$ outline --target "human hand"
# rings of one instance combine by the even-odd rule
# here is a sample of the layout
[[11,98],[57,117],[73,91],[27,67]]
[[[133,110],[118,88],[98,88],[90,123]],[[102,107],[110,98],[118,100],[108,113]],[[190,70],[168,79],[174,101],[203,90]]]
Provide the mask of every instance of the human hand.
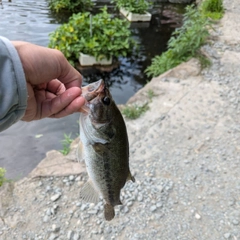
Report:
[[60,51],[39,46],[25,42],[12,41],[12,43],[15,47],[19,55],[24,71],[27,83],[28,97],[27,104],[27,108],[22,120],[26,121],[30,121],[45,118],[45,117],[58,118],[66,116],[80,110],[85,101],[83,97],[81,97],[81,90],[82,78],[79,72],[72,67]]

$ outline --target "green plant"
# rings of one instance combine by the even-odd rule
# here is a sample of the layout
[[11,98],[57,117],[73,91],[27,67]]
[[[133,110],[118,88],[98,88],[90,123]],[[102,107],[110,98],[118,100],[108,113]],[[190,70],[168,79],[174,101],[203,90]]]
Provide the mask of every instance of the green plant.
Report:
[[152,89],[148,89],[147,93],[148,97],[150,100],[151,102],[152,100],[152,99],[155,95],[156,97],[156,95]]
[[210,66],[211,64],[211,63],[210,59],[205,56],[202,54],[197,54],[197,56],[196,56],[198,59],[200,63],[202,69]]
[[1,187],[3,183],[7,181],[7,179],[5,177],[6,170],[4,168],[0,168],[0,185]]
[[224,0],[206,0],[204,1],[203,1],[200,7],[202,14],[213,19],[217,20],[221,18],[222,18],[224,12],[223,1]]
[[50,0],[49,5],[50,9],[55,12],[60,12],[66,10],[72,12],[81,12],[85,11],[93,6],[93,4],[91,0]]
[[59,151],[64,155],[67,155],[69,153],[70,149],[70,144],[72,143],[73,139],[71,137],[71,132],[69,135],[65,134],[64,135],[64,139],[60,142],[62,142],[63,149]]
[[139,117],[149,109],[148,103],[146,103],[141,106],[137,105],[129,105],[125,106],[122,110],[122,114],[128,118],[131,119],[135,119]]
[[90,12],[75,14],[73,14],[68,23],[64,24],[57,29],[50,36],[50,42],[49,47],[58,49],[70,60],[75,61],[79,56],[80,51],[85,54],[91,55],[99,59],[106,57],[108,59],[112,56],[118,57],[119,56],[125,56],[129,53],[133,51],[134,46],[136,46],[136,42],[131,37],[130,25],[127,20],[124,19],[112,18],[110,14],[107,13],[107,9],[105,6],[100,13],[91,17],[92,21],[92,26],[90,30]]
[[204,16],[192,5],[187,7],[184,16],[183,22],[183,26],[175,30],[170,39],[168,43],[168,50],[161,55],[156,57],[152,59],[152,63],[146,70],[146,74],[149,76],[157,76],[170,69],[176,66],[182,62],[189,60],[192,57],[196,57],[200,54],[199,49],[204,44],[206,40],[209,35],[208,27],[211,25],[208,19]]
[[116,3],[117,8],[123,8],[128,11],[134,13],[143,14],[148,10],[152,3],[150,1],[144,0],[113,0],[112,2]]

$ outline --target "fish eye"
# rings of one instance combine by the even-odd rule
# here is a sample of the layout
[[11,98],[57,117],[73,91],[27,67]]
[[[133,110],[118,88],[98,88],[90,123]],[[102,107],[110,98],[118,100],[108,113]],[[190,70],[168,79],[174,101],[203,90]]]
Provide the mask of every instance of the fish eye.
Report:
[[108,97],[104,97],[103,99],[102,97],[102,101],[105,105],[109,105],[110,103],[110,98]]

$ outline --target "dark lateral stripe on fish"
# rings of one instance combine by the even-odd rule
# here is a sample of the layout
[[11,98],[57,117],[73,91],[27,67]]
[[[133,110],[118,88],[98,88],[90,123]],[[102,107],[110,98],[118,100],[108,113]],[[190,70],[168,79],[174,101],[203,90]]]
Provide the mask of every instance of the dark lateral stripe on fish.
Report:
[[102,151],[102,144],[100,143],[95,143],[93,146],[93,147],[99,154],[99,155],[103,156],[102,161],[103,161],[104,175],[104,181],[105,179],[108,194],[109,202],[112,204],[114,204],[114,191],[111,184],[113,181],[113,179],[111,175],[111,168],[110,164],[106,158],[104,158],[104,151]]
[[113,180],[111,176],[110,167],[110,166],[109,162],[105,159],[103,159],[104,172],[104,176],[106,181],[107,191],[108,189],[108,195],[110,202],[110,203],[114,203],[114,191],[112,189],[111,182],[113,182]]

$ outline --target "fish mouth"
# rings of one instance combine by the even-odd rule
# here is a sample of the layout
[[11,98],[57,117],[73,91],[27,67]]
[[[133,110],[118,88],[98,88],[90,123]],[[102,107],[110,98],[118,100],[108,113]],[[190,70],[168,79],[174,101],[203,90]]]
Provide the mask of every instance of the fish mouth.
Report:
[[90,84],[84,87],[82,87],[82,95],[88,102],[92,100],[93,99],[98,96],[98,94],[103,92],[105,88],[105,85],[103,80],[102,79],[98,81]]
[[104,93],[105,88],[105,84],[103,80],[101,78],[100,80],[90,84],[84,87],[82,87],[82,95],[85,99],[85,105],[81,107],[80,112],[83,112],[88,113],[89,111],[88,103],[99,95],[99,94]]

